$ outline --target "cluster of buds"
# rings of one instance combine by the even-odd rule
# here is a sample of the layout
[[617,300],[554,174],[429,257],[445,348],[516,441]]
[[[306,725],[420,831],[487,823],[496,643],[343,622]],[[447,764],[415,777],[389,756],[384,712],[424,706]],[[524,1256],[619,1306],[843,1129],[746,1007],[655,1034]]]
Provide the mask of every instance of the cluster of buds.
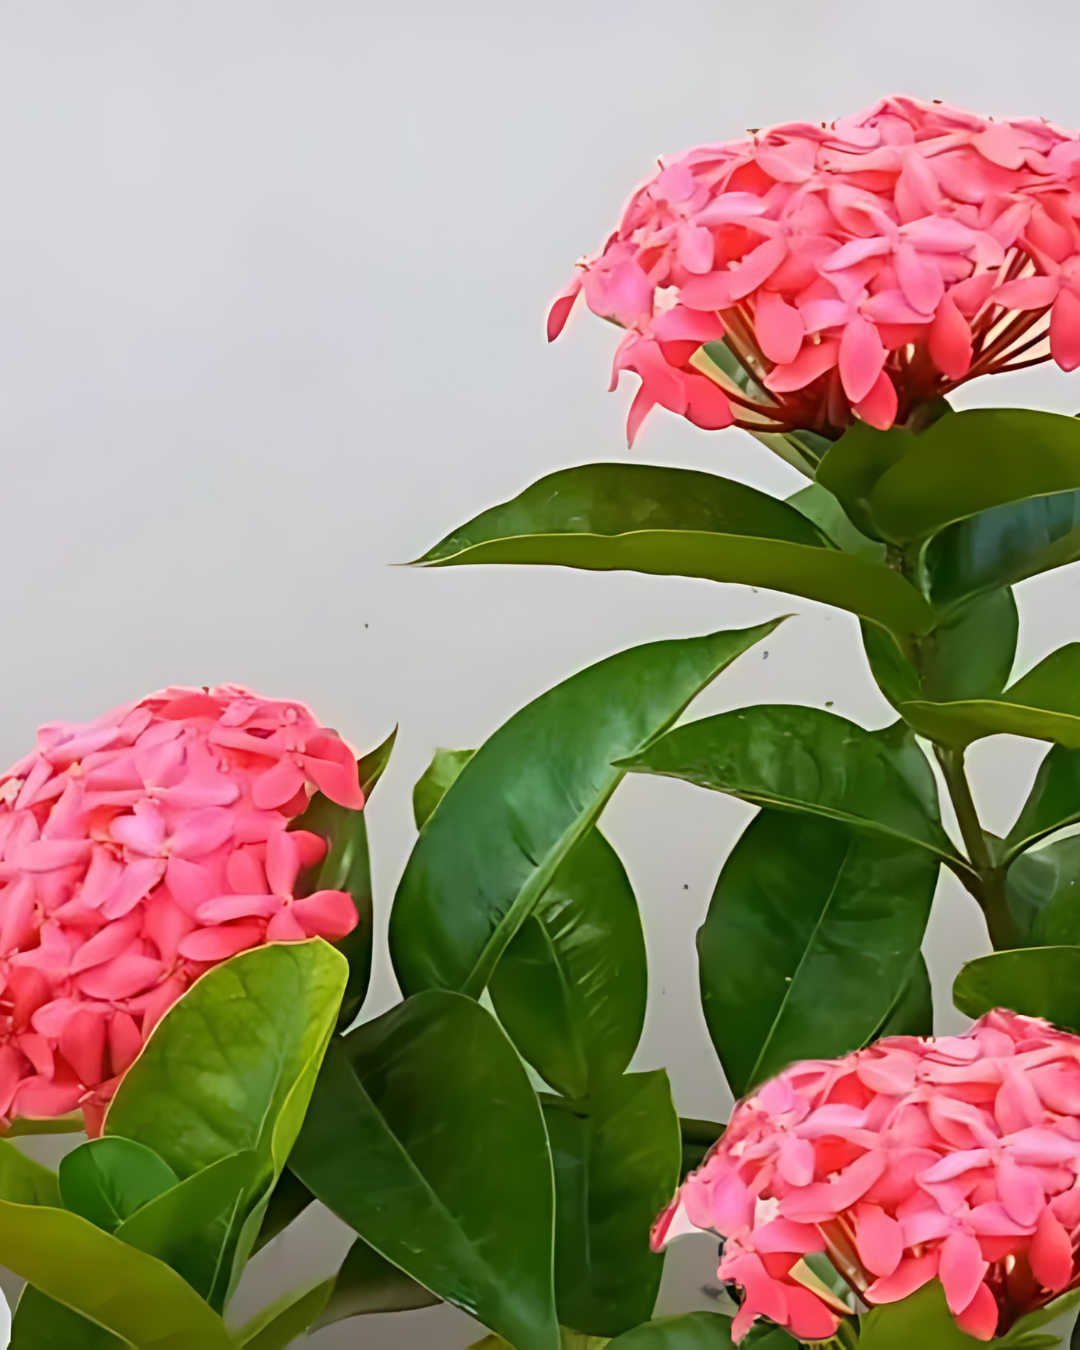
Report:
[[[791,122],[760,131],[748,141],[703,145],[661,160],[659,171],[633,191],[618,228],[599,252],[584,259],[549,314],[548,337],[558,336],[580,291],[590,309],[627,330],[614,362],[613,386],[626,368],[642,379],[627,424],[631,442],[650,408],[661,405],[710,430],[734,424],[760,431],[810,430],[834,440],[856,416],[880,430],[906,421],[921,407],[978,375],[1013,370],[1052,358],[1066,371],[1080,366],[1080,133],[1034,119],[995,121],[954,106],[890,96],[864,112],[826,126]],[[738,364],[740,379],[730,379],[708,355],[707,345],[722,341]]]
[[996,1009],[961,1036],[934,1038],[892,1037],[839,1060],[796,1063],[739,1103],[723,1136],[700,1168],[689,1176],[653,1230],[657,1249],[684,1231],[710,1230],[724,1237],[719,1276],[743,1292],[733,1334],[740,1339],[758,1317],[768,1318],[805,1340],[826,1339],[838,1330],[838,1309],[799,1278],[799,1262],[809,1253],[825,1252],[859,1298],[871,1306],[900,1301],[937,1277],[960,1328],[982,1341],[1004,1333],[1018,1317],[1080,1283],[1080,1039],[1039,1020]]
[[326,841],[288,823],[304,812],[315,788],[346,808],[361,809],[363,801],[354,751],[300,702],[267,699],[235,685],[212,690],[171,688],[82,724],[52,723],[40,727],[35,749],[0,778],[0,1127],[18,1116],[52,1118],[82,1108],[88,1132],[96,1133],[116,1086],[159,1018],[201,973],[238,952],[267,942],[344,937],[359,919],[350,895],[334,890],[296,896],[298,876],[325,856]]

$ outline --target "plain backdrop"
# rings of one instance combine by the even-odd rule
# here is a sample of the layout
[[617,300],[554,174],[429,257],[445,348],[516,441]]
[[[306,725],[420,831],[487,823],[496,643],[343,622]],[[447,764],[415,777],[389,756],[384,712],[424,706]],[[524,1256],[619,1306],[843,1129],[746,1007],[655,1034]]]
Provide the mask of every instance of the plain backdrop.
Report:
[[[169,683],[241,682],[276,695],[299,696],[364,750],[401,724],[397,752],[370,809],[379,934],[412,841],[409,790],[436,746],[474,746],[544,688],[623,646],[796,615],[714,685],[697,712],[773,700],[825,705],[874,727],[892,719],[867,674],[854,620],[806,601],[696,581],[521,568],[420,572],[399,567],[465,519],[561,465],[622,458],[715,470],[787,496],[800,479],[739,430],[709,435],[658,411],[630,455],[622,431],[633,379],[605,394],[615,332],[581,312],[552,349],[543,342],[544,309],[580,254],[599,244],[656,155],[787,119],[831,120],[893,91],[1078,124],[1080,8],[1066,0],[908,0],[901,6],[857,0],[681,0],[462,0],[457,5],[420,0],[5,0],[0,5],[0,616],[4,682],[0,761],[16,759],[45,719],[80,719]],[[653,996],[638,1066],[667,1066],[681,1113],[721,1119],[729,1104],[698,1008],[692,943],[722,858],[752,812],[741,804],[669,781],[638,779],[623,786],[604,820],[642,899]],[[348,1241],[340,1225],[316,1211],[257,1259],[240,1295],[243,1312],[331,1266]],[[313,1347],[463,1347],[481,1334],[464,1315],[445,1309],[349,1322],[314,1337]],[[961,1026],[947,993],[958,962],[987,948],[973,904],[945,880],[927,938],[942,1027]],[[1075,569],[1022,585],[1020,669],[1080,632]],[[991,827],[1003,831],[1027,789],[1042,747],[997,739],[975,752],[976,795]],[[1080,407],[1080,382],[1042,369],[964,390],[958,403],[1026,403],[1070,413]],[[713,1255],[706,1242],[669,1261],[663,1307],[704,1306]],[[365,1016],[386,1009],[397,995],[382,947]]]

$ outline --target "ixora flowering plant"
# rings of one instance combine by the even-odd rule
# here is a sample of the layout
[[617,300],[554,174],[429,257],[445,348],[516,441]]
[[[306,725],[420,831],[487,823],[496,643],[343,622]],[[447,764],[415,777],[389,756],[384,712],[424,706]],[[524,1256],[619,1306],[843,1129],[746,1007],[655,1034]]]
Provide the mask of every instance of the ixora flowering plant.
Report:
[[[898,715],[875,731],[822,708],[768,704],[681,722],[691,701],[781,622],[632,647],[580,671],[518,711],[477,750],[439,750],[413,793],[418,836],[389,912],[389,951],[403,1001],[364,1020],[373,939],[364,803],[387,765],[394,737],[361,759],[302,705],[228,688],[166,691],[83,726],[47,725],[34,752],[0,780],[0,1227],[0,1263],[26,1278],[11,1337],[16,1350],[274,1350],[339,1318],[451,1302],[490,1329],[485,1350],[759,1350],[1057,1345],[1049,1324],[1080,1301],[1080,846],[1080,644],[1065,645],[1016,679],[1017,581],[1080,558],[1080,421],[1023,409],[952,410],[947,396],[962,381],[1044,360],[1080,366],[1080,132],[893,97],[831,126],[785,125],[671,158],[633,194],[619,228],[554,303],[549,332],[557,336],[578,297],[626,331],[614,365],[639,377],[629,431],[657,404],[709,429],[743,426],[808,480],[787,502],[720,475],[620,462],[561,469],[460,527],[423,557],[425,565],[532,563],[689,576],[789,592],[858,618],[870,672]],[[664,1069],[630,1072],[649,996],[642,920],[626,869],[598,827],[604,807],[628,772],[678,777],[761,808],[722,865],[697,948],[703,1015],[736,1104],[729,1126],[678,1117]],[[317,1198],[357,1233],[341,1269],[236,1325],[228,1305],[248,1259]],[[943,865],[980,904],[994,952],[964,965],[953,990],[971,1031],[936,1039],[922,941]],[[1004,839],[980,824],[964,764],[971,742],[1003,731],[1050,743],[1026,803]],[[722,1300],[715,1311],[654,1318],[666,1244],[692,1229],[716,1235]],[[18,1136],[85,1127],[88,1135],[53,1172],[30,1160]],[[952,799],[957,837],[941,824],[938,780]]]

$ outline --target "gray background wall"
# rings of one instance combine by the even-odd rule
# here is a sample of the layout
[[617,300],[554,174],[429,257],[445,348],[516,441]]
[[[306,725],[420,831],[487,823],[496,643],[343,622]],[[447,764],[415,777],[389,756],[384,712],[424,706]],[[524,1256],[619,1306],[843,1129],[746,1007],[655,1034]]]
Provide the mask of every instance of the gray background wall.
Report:
[[[716,684],[699,711],[758,701],[824,702],[872,727],[891,720],[865,669],[853,620],[806,602],[686,580],[500,569],[421,574],[395,568],[470,515],[559,465],[621,457],[716,470],[786,495],[799,480],[740,431],[706,434],[659,412],[629,456],[621,433],[632,380],[616,395],[604,394],[615,334],[581,315],[554,349],[542,341],[543,312],[579,254],[596,246],[657,154],[788,118],[832,119],[892,90],[1077,124],[1080,9],[1064,0],[909,0],[895,7],[855,0],[779,0],[756,6],[719,0],[570,0],[377,4],[369,0],[2,0],[0,22],[0,603],[5,693],[0,760],[15,760],[43,719],[82,718],[167,683],[239,682],[304,699],[363,748],[401,722],[398,753],[370,809],[380,928],[413,838],[408,792],[435,745],[474,746],[520,705],[581,666],[635,642],[745,624],[792,609],[798,617]],[[622,787],[606,821],[642,898],[654,994],[639,1066],[667,1065],[683,1114],[720,1117],[728,1105],[696,1002],[691,948],[720,860],[751,813],[737,802],[644,778]],[[328,1266],[346,1239],[329,1218],[312,1213],[297,1234],[260,1256],[241,1295],[245,1309]],[[462,1347],[480,1333],[463,1315],[441,1309],[331,1328],[312,1341],[319,1347]],[[1075,568],[1022,586],[1022,666],[1080,634]],[[969,900],[943,881],[928,944],[944,1026],[960,1025],[946,994],[957,963],[986,946]],[[1003,828],[1028,787],[1039,747],[997,740],[977,749],[978,796],[992,828]],[[1080,407],[1080,383],[1039,370],[964,391],[962,403],[1029,403],[1070,413]],[[670,1262],[665,1308],[697,1303],[712,1259],[706,1243]],[[395,1001],[391,973],[381,957],[367,1012]]]

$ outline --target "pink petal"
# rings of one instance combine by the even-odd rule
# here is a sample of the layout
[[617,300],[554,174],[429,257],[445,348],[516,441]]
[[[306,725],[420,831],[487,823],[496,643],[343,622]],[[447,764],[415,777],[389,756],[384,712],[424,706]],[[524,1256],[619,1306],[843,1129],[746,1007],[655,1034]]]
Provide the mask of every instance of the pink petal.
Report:
[[183,939],[179,947],[180,955],[189,960],[200,962],[217,962],[222,961],[242,951],[260,944],[265,936],[262,925],[238,924],[234,926],[210,927],[196,930]]
[[795,1283],[786,1285],[785,1291],[788,1308],[787,1326],[796,1338],[815,1341],[828,1339],[834,1336],[839,1325],[839,1316],[825,1305],[823,1301],[809,1289]]
[[680,264],[687,272],[694,274],[705,274],[712,270],[714,258],[714,239],[709,229],[684,221],[678,231],[677,257]]
[[754,1209],[754,1198],[736,1172],[732,1172],[712,1190],[709,1200],[709,1227],[726,1236],[750,1225]]
[[101,915],[108,920],[117,920],[130,912],[160,880],[166,871],[166,860],[162,858],[139,858],[126,865],[118,884],[101,906]]
[[276,896],[292,896],[301,866],[300,852],[295,834],[287,831],[281,831],[267,841],[265,870],[270,889]]
[[704,430],[719,430],[733,424],[734,416],[730,404],[722,389],[705,376],[690,372],[684,372],[684,385],[686,392],[686,404],[685,415],[690,422]]
[[65,1060],[69,1063],[85,1086],[95,1086],[102,1081],[103,1073],[102,1066],[106,1040],[106,1022],[104,1017],[83,1011],[77,1014],[69,1021],[60,1038],[58,1047]]
[[215,888],[206,867],[172,855],[168,861],[166,873],[166,883],[170,893],[185,911],[193,916],[198,905],[212,896]]
[[857,1067],[858,1078],[873,1092],[893,1096],[904,1096],[913,1090],[917,1060],[911,1055],[900,1053],[889,1053],[879,1058],[863,1059]]
[[304,772],[290,756],[280,760],[254,780],[251,790],[252,803],[260,810],[269,810],[279,807],[292,798],[304,784]]
[[155,983],[164,972],[161,961],[131,951],[116,957],[112,960],[80,975],[75,982],[80,991],[91,997],[110,1001],[128,998],[141,993]]
[[906,298],[915,310],[927,315],[934,314],[944,293],[944,285],[940,271],[933,263],[923,257],[909,244],[901,244],[896,255],[896,270],[898,282]]
[[48,1078],[34,1077],[23,1081],[16,1092],[10,1111],[10,1115],[46,1119],[65,1115],[76,1109],[85,1089],[78,1083],[55,1083]]
[[939,1274],[950,1310],[955,1314],[962,1312],[972,1302],[989,1265],[983,1258],[978,1242],[974,1237],[961,1233],[954,1233],[945,1239],[940,1254]]
[[846,325],[840,342],[839,365],[842,383],[846,394],[853,404],[858,404],[869,395],[882,372],[887,353],[875,326],[857,314]]
[[895,388],[887,372],[882,369],[868,395],[860,401],[854,404],[854,410],[861,419],[874,428],[881,430],[887,430],[894,424],[898,409],[898,399]]
[[266,930],[266,941],[270,943],[303,941],[307,940],[308,935],[292,912],[293,906],[285,906],[268,922]]
[[770,1276],[759,1258],[751,1253],[721,1263],[722,1279],[733,1281],[745,1290],[745,1308],[749,1308],[753,1313],[768,1317],[782,1325],[786,1325],[788,1318],[788,1306],[785,1286]]
[[892,242],[888,239],[877,235],[867,238],[851,240],[832,253],[821,265],[822,272],[828,273],[844,270],[872,257],[887,255],[892,252]]
[[803,1255],[826,1250],[825,1241],[817,1226],[800,1224],[781,1218],[767,1222],[753,1232],[753,1242],[755,1250],[762,1254],[782,1253]]
[[780,1212],[783,1216],[804,1222],[822,1222],[851,1207],[859,1200],[881,1175],[887,1165],[884,1152],[868,1152],[855,1161],[830,1181],[817,1182],[788,1194],[780,1201]]
[[986,1284],[980,1283],[973,1299],[963,1311],[957,1315],[956,1320],[960,1329],[975,1339],[985,1342],[993,1339],[997,1329],[999,1314],[997,1304],[992,1292]]
[[764,283],[786,258],[788,250],[786,242],[781,239],[769,239],[744,256],[738,267],[731,276],[730,289],[731,297],[735,300],[745,297]]
[[1054,360],[1062,370],[1071,371],[1080,366],[1080,298],[1071,290],[1066,288],[1061,290],[1052,307],[1049,330],[1050,347]]
[[281,908],[282,902],[278,895],[257,894],[253,895],[227,895],[209,900],[200,905],[195,916],[201,925],[218,925],[240,918],[269,918]]
[[549,311],[546,330],[548,342],[554,341],[561,333],[573,308],[577,295],[581,289],[584,277],[580,270],[575,270],[574,278],[554,300]]
[[126,1012],[116,1012],[110,1021],[108,1029],[108,1047],[113,1074],[124,1074],[137,1057],[142,1045],[142,1037],[134,1021]]
[[7,954],[28,944],[36,928],[35,911],[36,886],[32,876],[23,876],[0,892],[0,954]]
[[85,861],[90,857],[91,845],[89,840],[73,840],[48,839],[23,844],[18,848],[15,860],[17,866],[30,873],[41,873],[53,871]]
[[996,1168],[998,1194],[1006,1211],[1017,1223],[1027,1226],[1035,1224],[1045,1202],[1042,1186],[1037,1173],[1028,1168],[1019,1166],[1006,1154],[1001,1159]]
[[1040,1284],[1054,1293],[1060,1292],[1069,1284],[1073,1273],[1073,1254],[1071,1241],[1068,1233],[1048,1207],[1040,1214],[1029,1252],[1029,1258],[1033,1274]]
[[630,327],[647,317],[652,310],[653,285],[635,260],[625,260],[610,266],[595,265],[586,272],[583,284],[587,306],[598,316],[611,319],[625,327]]
[[1061,288],[1060,278],[1047,276],[1034,276],[1005,283],[994,291],[991,297],[994,303],[1002,306],[1007,309],[1020,311],[1042,309],[1046,308],[1053,304]]
[[722,340],[725,331],[722,323],[715,313],[691,309],[680,303],[654,317],[649,329],[659,341],[670,342],[687,340],[701,342]]
[[861,1203],[855,1209],[856,1227],[856,1243],[863,1265],[874,1275],[880,1277],[891,1276],[901,1261],[904,1245],[904,1236],[901,1224],[876,1205]]
[[150,856],[158,855],[163,845],[166,831],[164,818],[160,809],[152,801],[144,800],[136,804],[132,815],[118,817],[112,821],[109,830],[112,839],[137,853]]
[[173,856],[189,859],[203,857],[227,842],[233,835],[233,814],[225,808],[206,808],[182,816],[170,841],[170,851]]
[[866,1299],[871,1305],[888,1304],[906,1298],[927,1283],[937,1275],[939,1260],[939,1252],[934,1250],[919,1257],[903,1258],[893,1274],[877,1280],[867,1288]]
[[777,292],[762,290],[757,297],[754,322],[755,333],[762,351],[769,360],[777,364],[789,365],[799,354],[805,334],[805,327],[802,317],[797,309],[787,304]]
[[342,891],[322,890],[294,902],[291,907],[293,915],[309,937],[320,936],[329,941],[335,941],[345,936],[355,928],[358,922],[358,914],[351,896]]
[[807,1139],[798,1138],[791,1134],[785,1134],[781,1141],[778,1162],[778,1169],[781,1175],[790,1185],[800,1187],[808,1185],[813,1181],[815,1164],[815,1155],[812,1143]]
[[926,325],[929,321],[929,313],[914,309],[900,289],[891,288],[878,291],[859,306],[862,315],[876,324],[905,325]]
[[112,959],[129,947],[133,940],[139,936],[142,925],[142,915],[133,914],[107,925],[78,948],[71,963],[71,974],[78,974]]
[[350,810],[361,810],[364,805],[364,796],[360,787],[356,762],[352,761],[347,765],[306,754],[303,758],[303,769],[319,790],[333,802]]
[[775,368],[765,379],[764,384],[771,392],[779,393],[791,392],[805,387],[837,364],[839,353],[839,343],[834,340],[827,340],[817,343],[807,342],[791,363]]
[[970,368],[973,348],[971,329],[952,298],[945,296],[938,305],[935,317],[928,330],[928,347],[932,359],[939,369],[950,379],[962,379]]
[[264,866],[256,850],[248,846],[242,846],[229,854],[226,865],[226,876],[230,887],[234,892],[242,894],[268,894],[269,890]]

